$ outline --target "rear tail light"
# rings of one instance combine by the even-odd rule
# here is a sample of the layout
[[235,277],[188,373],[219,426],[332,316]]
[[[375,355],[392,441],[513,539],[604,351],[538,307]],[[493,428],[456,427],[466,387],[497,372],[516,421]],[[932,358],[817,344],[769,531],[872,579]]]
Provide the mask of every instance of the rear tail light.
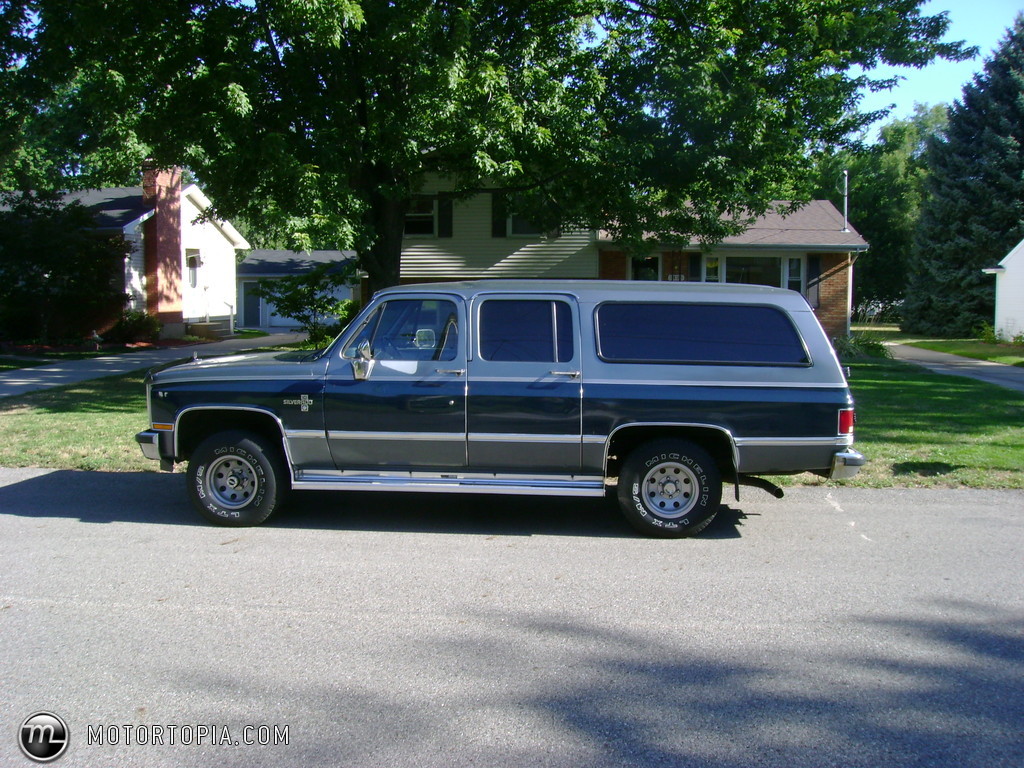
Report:
[[854,431],[855,419],[855,412],[853,408],[840,409],[838,413],[838,435],[852,435]]

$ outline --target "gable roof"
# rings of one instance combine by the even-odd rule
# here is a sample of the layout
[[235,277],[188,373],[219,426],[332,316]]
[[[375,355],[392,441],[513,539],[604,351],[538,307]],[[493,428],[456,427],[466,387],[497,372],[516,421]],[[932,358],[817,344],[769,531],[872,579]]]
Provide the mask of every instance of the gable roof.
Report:
[[[829,200],[815,200],[788,214],[784,213],[787,201],[776,201],[766,214],[758,218],[742,233],[724,238],[715,248],[790,249],[810,250],[865,251],[870,246],[848,222],[844,232],[843,217]],[[602,231],[598,240],[604,242],[614,242],[608,233]],[[700,245],[690,244],[696,249]]]
[[[98,231],[123,231],[130,227],[139,225],[155,214],[154,205],[143,202],[143,186],[134,186],[85,190],[70,192],[63,195],[64,203],[79,202],[94,215]],[[234,249],[249,248],[248,242],[229,222],[210,217],[210,221]],[[189,184],[181,189],[182,198],[188,198],[198,209],[203,210],[211,206],[211,202],[196,184]]]
[[316,266],[327,263],[336,263],[338,270],[357,257],[355,251],[330,250],[296,251],[281,249],[256,249],[251,251],[237,267],[236,271],[239,276],[258,277],[278,277],[291,276],[303,273]]
[[140,223],[153,214],[153,207],[143,203],[143,187],[119,187],[91,190],[85,190],[66,193],[63,197],[64,203],[78,202],[93,213],[99,230],[121,230],[135,222]]

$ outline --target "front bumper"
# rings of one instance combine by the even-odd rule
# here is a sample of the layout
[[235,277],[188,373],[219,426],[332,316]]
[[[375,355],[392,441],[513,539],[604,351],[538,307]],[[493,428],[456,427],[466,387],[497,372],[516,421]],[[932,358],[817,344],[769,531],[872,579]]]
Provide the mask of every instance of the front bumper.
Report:
[[161,440],[167,441],[169,433],[150,429],[136,434],[135,439],[140,446],[143,454],[148,459],[160,461],[161,469],[166,471],[173,469],[174,461],[169,451],[165,453],[161,451]]
[[834,480],[840,480],[849,479],[855,476],[866,462],[865,457],[857,451],[850,448],[834,455],[829,479]]

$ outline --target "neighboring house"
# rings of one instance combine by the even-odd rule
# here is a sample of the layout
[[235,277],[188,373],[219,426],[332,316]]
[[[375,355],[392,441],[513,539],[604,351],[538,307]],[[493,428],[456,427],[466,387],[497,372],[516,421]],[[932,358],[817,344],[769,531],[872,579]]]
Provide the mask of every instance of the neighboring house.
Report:
[[[263,250],[258,249],[250,252],[237,268],[237,313],[236,322],[239,326],[249,328],[291,328],[300,325],[295,320],[277,315],[273,303],[254,295],[253,290],[261,280],[274,280],[298,275],[324,263],[336,263],[338,269],[342,269],[356,256],[353,251],[319,250],[298,252],[286,250]],[[343,285],[333,293],[338,300],[352,299],[352,288]]]
[[982,270],[986,273],[996,275],[995,298],[995,320],[994,325],[996,333],[1000,338],[1011,340],[1024,333],[1024,240],[1022,240],[1000,261],[997,267]]
[[454,279],[497,278],[569,278],[749,283],[778,286],[799,291],[809,300],[830,337],[848,334],[852,296],[852,266],[858,254],[868,249],[866,241],[850,227],[844,227],[843,217],[829,201],[815,201],[787,216],[772,212],[757,220],[744,234],[728,238],[708,253],[697,246],[659,248],[645,258],[630,257],[605,233],[589,231],[545,234],[520,217],[506,215],[502,193],[483,193],[465,200],[452,200],[441,187],[418,197],[406,219],[406,234],[401,263],[402,282],[421,282]]
[[164,323],[164,335],[171,337],[185,335],[190,325],[212,323],[227,330],[234,314],[236,297],[235,284],[236,250],[249,248],[248,243],[230,223],[203,216],[212,203],[195,184],[182,185],[180,169],[143,171],[143,186],[99,189],[68,193],[65,201],[77,201],[94,213],[99,231],[120,232],[135,246],[125,265],[124,282],[129,308],[139,309],[156,316]]

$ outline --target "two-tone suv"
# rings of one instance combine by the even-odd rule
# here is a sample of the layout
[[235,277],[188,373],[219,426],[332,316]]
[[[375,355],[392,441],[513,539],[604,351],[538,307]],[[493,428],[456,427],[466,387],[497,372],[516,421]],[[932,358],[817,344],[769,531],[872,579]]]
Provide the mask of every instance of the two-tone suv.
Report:
[[214,523],[239,526],[260,524],[278,509],[289,490],[366,490],[600,497],[614,492],[628,522],[646,534],[670,537],[690,536],[708,526],[719,507],[724,482],[773,488],[759,476],[810,471],[836,480],[853,476],[865,459],[852,449],[854,414],[849,388],[832,348],[805,299],[790,290],[741,285],[584,281],[482,281],[403,286],[381,291],[328,348],[314,352],[273,352],[193,361],[151,372],[147,380],[151,428],[136,435],[145,455],[167,468],[187,460],[187,490],[199,511]]

